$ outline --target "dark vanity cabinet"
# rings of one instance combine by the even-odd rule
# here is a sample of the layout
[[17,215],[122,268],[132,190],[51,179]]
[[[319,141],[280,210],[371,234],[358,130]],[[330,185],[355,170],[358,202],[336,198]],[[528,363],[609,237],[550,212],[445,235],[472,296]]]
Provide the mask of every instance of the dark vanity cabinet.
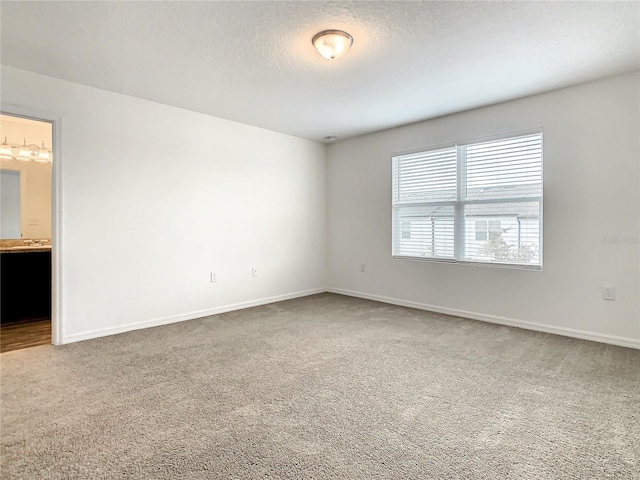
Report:
[[33,319],[51,318],[51,251],[38,251],[36,252],[6,252],[0,253],[1,290],[0,309],[0,321],[4,324],[17,321]]

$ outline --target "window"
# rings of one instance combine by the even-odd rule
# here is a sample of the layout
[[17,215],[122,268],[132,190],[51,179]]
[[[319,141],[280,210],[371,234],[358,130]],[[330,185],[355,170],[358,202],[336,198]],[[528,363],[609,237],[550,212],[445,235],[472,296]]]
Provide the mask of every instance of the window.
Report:
[[483,220],[476,220],[475,223],[476,227],[475,228],[475,238],[476,240],[485,241],[488,239],[487,228],[487,221]]
[[402,238],[405,239],[410,239],[411,237],[411,222],[409,221],[403,221],[402,224]]
[[451,146],[393,157],[393,257],[399,258],[514,265],[540,269],[542,261],[542,132],[490,139],[472,143],[466,142]]

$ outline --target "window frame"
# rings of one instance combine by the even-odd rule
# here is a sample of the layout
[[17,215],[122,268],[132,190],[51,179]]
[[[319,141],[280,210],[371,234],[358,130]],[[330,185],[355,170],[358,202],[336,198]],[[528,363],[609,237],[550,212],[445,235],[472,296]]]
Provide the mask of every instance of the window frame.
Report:
[[[542,127],[468,139],[451,143],[432,145],[425,147],[391,153],[392,195],[392,259],[425,262],[477,266],[485,266],[497,268],[517,269],[539,271],[543,270],[543,244],[544,230],[543,226],[544,170],[544,132]],[[425,257],[404,255],[396,255],[397,248],[396,219],[397,209],[394,203],[393,192],[396,179],[395,164],[396,158],[409,155],[444,149],[457,148],[456,200],[437,201],[416,203],[415,206],[423,205],[434,206],[454,206],[454,258]],[[541,191],[539,196],[517,197],[502,199],[488,199],[470,200],[462,198],[462,192],[466,192],[466,159],[464,155],[460,155],[460,147],[495,141],[504,140],[535,134],[539,134],[541,139],[540,164]],[[496,262],[461,259],[461,249],[464,249],[465,222],[464,211],[466,205],[495,204],[511,204],[520,202],[539,202],[539,264],[533,264]],[[487,237],[489,237],[489,229],[487,221]]]

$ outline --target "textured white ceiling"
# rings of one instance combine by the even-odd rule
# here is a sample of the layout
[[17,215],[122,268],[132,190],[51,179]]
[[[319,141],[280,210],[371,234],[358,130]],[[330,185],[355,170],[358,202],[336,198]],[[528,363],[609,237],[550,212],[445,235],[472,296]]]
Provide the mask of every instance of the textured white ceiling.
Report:
[[[271,1],[197,2],[176,1],[148,2],[1,2],[2,64],[315,140],[331,135],[344,138],[558,88],[640,68],[640,3],[636,1],[449,2],[387,1],[360,2]],[[354,36],[354,43],[347,56],[332,62],[323,59],[311,46],[311,37],[321,29],[342,28]]]

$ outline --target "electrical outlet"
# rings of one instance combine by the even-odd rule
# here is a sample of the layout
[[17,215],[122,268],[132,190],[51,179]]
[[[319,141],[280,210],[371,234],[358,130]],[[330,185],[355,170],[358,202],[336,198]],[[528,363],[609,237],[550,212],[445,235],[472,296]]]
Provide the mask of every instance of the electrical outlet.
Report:
[[360,266],[360,272],[366,272],[366,265],[365,263],[361,263]]
[[256,267],[252,267],[252,275],[253,277],[257,277],[258,275],[258,271]]
[[211,272],[210,275],[210,282],[213,283],[218,282],[218,277],[216,272]]
[[615,286],[607,285],[603,285],[602,288],[602,295],[604,300],[615,300]]

